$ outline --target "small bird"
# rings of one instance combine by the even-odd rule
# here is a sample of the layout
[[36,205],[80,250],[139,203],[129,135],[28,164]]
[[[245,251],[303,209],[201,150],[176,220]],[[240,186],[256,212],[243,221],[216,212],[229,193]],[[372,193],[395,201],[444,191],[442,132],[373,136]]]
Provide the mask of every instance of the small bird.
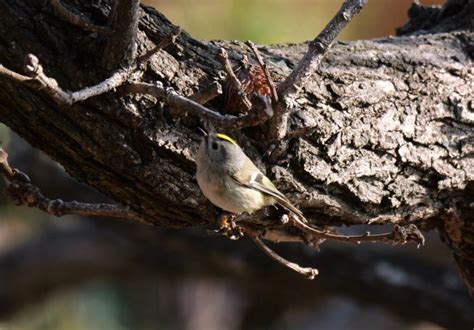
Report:
[[203,193],[213,204],[226,211],[236,214],[240,214],[244,212],[251,214],[267,206],[277,204],[298,216],[301,221],[305,221],[302,212],[295,207],[252,162],[234,140],[225,134],[218,133],[206,135],[201,143],[196,156],[198,184]]

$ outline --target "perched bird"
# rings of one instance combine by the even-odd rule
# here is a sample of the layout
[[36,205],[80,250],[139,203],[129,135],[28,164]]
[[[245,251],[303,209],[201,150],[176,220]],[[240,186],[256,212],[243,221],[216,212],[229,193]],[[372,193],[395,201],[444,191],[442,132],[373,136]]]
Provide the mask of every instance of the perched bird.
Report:
[[252,162],[234,140],[225,134],[218,133],[206,135],[201,143],[196,157],[197,169],[197,179],[199,186],[203,193],[213,204],[226,211],[236,214],[246,212],[251,214],[267,206],[277,204],[294,213],[299,217],[301,221],[305,221],[302,212],[295,207]]

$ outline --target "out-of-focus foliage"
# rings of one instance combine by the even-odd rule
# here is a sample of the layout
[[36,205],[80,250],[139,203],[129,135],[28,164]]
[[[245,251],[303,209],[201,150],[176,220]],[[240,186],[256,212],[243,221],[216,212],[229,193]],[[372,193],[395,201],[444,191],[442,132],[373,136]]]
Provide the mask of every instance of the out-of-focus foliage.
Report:
[[[174,23],[180,26],[197,38],[206,39],[223,39],[252,40],[262,44],[297,42],[313,39],[337,11],[343,1],[339,0],[197,0],[145,0],[144,3],[158,9]],[[407,19],[407,11],[413,0],[371,0],[366,6],[362,12],[352,20],[348,26],[343,30],[339,38],[344,40],[363,39],[381,37],[394,34],[395,28],[401,26]],[[442,4],[444,0],[421,0],[422,5]]]

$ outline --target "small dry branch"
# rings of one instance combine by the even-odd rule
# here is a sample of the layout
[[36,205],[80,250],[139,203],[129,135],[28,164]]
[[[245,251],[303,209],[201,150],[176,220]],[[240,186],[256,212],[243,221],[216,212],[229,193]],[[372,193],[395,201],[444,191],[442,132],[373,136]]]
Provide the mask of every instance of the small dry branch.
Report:
[[278,85],[277,90],[280,102],[274,104],[275,112],[274,117],[270,120],[268,138],[271,141],[276,141],[287,137],[287,132],[288,110],[286,104],[286,99],[292,94],[297,93],[300,87],[304,85],[306,81],[316,69],[322,60],[335,39],[340,32],[363,7],[368,0],[345,0],[345,1],[338,12],[315,39],[309,43],[308,50],[288,77]]
[[31,183],[31,181],[27,175],[17,169],[11,167],[8,161],[8,154],[0,147],[0,171],[7,183],[6,191],[11,198],[19,205],[25,205],[39,209],[51,215],[59,217],[65,215],[72,214],[84,216],[94,216],[111,217],[129,219],[141,221],[140,216],[126,207],[114,204],[100,203],[96,204],[88,203],[80,203],[75,201],[67,202],[57,199],[49,199],[42,194],[40,189]]
[[319,272],[316,268],[302,267],[295,263],[289,261],[279,255],[267,246],[260,238],[258,234],[250,230],[246,229],[247,234],[255,243],[261,250],[271,258],[284,266],[304,276],[308,279],[314,279],[317,274],[318,276]]
[[255,45],[252,41],[247,41],[246,43],[249,47],[253,53],[258,63],[262,69],[265,75],[268,86],[270,87],[272,100],[272,104],[277,104],[278,102],[278,96],[275,84],[270,74],[266,64],[261,56],[260,52],[258,50]]
[[189,99],[202,105],[205,104],[213,99],[218,96],[222,94],[223,90],[222,89],[222,85],[216,81],[215,81],[203,89],[195,93],[189,97]]
[[151,95],[164,100],[169,105],[194,114],[202,118],[210,121],[217,125],[218,127],[226,129],[239,129],[246,127],[256,126],[264,122],[270,118],[273,112],[269,101],[266,97],[261,97],[262,103],[255,110],[244,116],[240,117],[229,115],[224,115],[214,111],[190,99],[178,94],[171,89],[167,89],[161,86],[147,83],[130,83],[125,86],[125,91],[129,93],[144,94]]
[[252,108],[252,104],[247,97],[240,81],[236,76],[229,61],[228,53],[221,47],[218,54],[218,58],[222,64],[227,74],[227,78],[231,83],[234,87],[242,102],[246,108],[246,112]]
[[137,59],[138,65],[148,62],[150,58],[160,50],[165,48],[172,44],[175,44],[176,42],[177,37],[181,34],[182,29],[178,26],[176,26],[169,35],[161,40],[158,45],[157,45],[140,57]]
[[305,82],[316,69],[337,36],[342,30],[363,7],[366,4],[367,0],[345,0],[339,11],[336,14],[321,32],[308,46],[308,50],[292,72],[278,87],[280,95],[285,96],[292,92],[296,86],[302,86]]
[[293,213],[288,216],[284,214],[282,222],[286,223],[290,223],[304,232],[308,241],[329,240],[348,243],[359,244],[363,242],[370,242],[374,243],[377,242],[399,244],[405,244],[410,241],[414,241],[418,247],[424,245],[425,241],[424,237],[419,229],[414,224],[404,227],[397,225],[394,226],[391,232],[379,234],[372,234],[368,232],[362,235],[354,235],[356,236],[335,234],[322,231],[309,226],[296,217]]

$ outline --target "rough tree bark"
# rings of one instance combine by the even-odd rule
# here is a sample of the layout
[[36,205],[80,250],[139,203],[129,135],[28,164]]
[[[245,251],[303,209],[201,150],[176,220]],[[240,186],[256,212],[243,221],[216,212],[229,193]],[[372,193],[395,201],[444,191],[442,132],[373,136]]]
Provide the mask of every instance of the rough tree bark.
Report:
[[[474,0],[452,1],[442,8],[426,10],[416,5],[411,8],[411,22],[398,31],[402,36],[373,40],[336,43],[300,91],[284,100],[289,111],[288,132],[285,138],[268,146],[257,142],[266,128],[262,127],[240,131],[236,136],[247,152],[315,225],[398,224],[418,224],[430,228],[437,227],[449,245],[470,289],[474,290],[474,169],[473,30]],[[215,208],[200,194],[194,176],[194,155],[199,139],[195,129],[201,122],[195,115],[183,116],[181,112],[150,96],[129,95],[119,90],[70,106],[59,105],[46,94],[0,75],[0,120],[61,164],[73,176],[132,209],[148,223],[174,227],[196,226],[212,222]],[[107,36],[89,32],[64,21],[47,1],[40,0],[3,0],[0,4],[0,64],[21,73],[23,59],[28,52],[38,56],[47,75],[56,79],[62,88],[76,90],[99,82],[111,74],[110,68],[105,67],[99,49],[109,49]],[[219,48],[224,46],[234,60],[249,52],[242,43],[221,41],[201,42],[182,32],[176,43],[155,55],[139,80],[150,82],[159,81],[179,94],[188,96],[210,84],[222,68],[216,58]],[[172,33],[174,26],[152,8],[142,7],[137,37],[137,54],[142,55]],[[270,70],[277,77],[286,77],[307,48],[307,44],[258,47]],[[110,9],[100,1],[67,1],[71,11],[85,14],[97,25],[107,21]],[[222,108],[223,100],[217,97],[209,106],[218,109]]]

